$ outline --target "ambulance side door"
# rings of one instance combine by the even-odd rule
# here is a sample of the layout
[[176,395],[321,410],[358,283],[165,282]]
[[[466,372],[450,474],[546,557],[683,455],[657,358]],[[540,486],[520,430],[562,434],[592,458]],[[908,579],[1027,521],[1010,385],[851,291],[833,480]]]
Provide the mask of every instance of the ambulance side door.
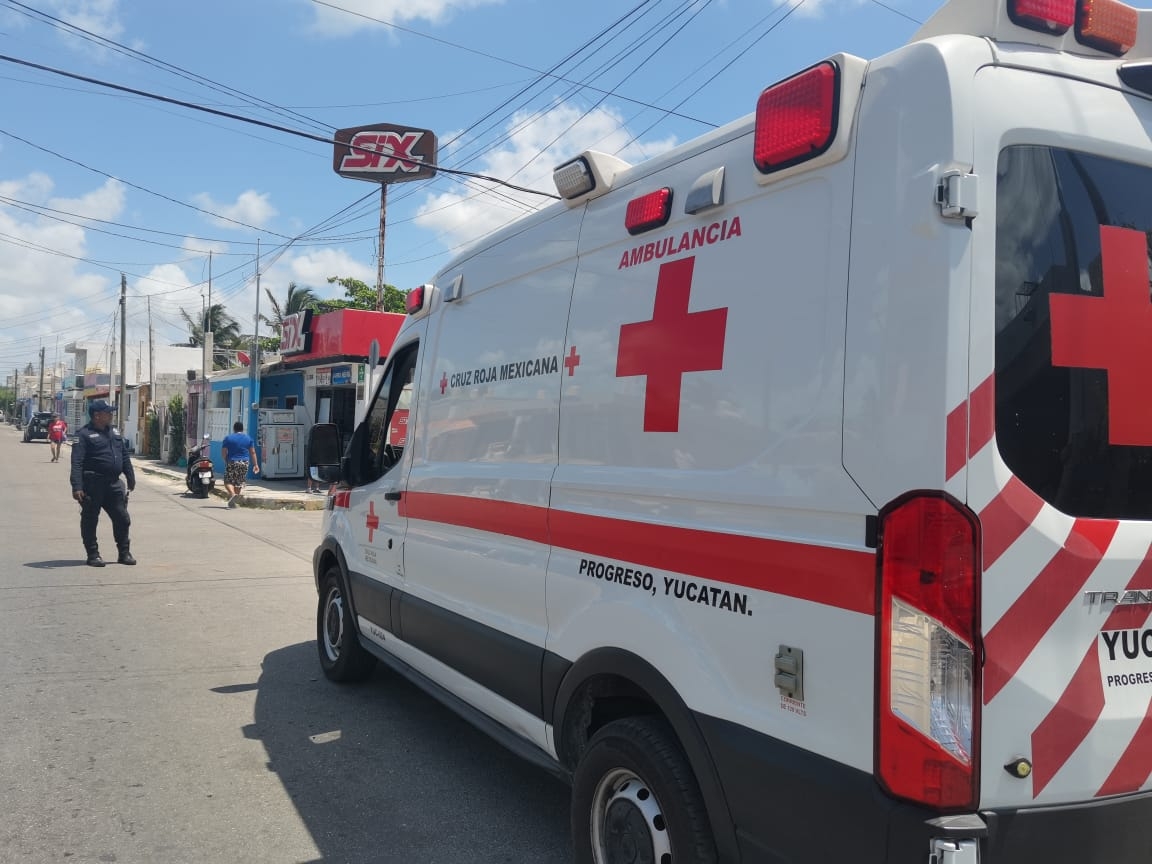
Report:
[[402,581],[403,545],[406,522],[400,504],[411,460],[407,453],[407,421],[414,413],[415,380],[418,370],[420,342],[413,338],[394,351],[364,421],[357,427],[346,455],[348,462],[347,479],[352,488],[345,493],[349,514],[349,527],[354,537],[354,549],[346,549],[353,602],[361,632],[378,643],[386,643],[388,634],[398,632],[398,622],[393,614],[394,594]]

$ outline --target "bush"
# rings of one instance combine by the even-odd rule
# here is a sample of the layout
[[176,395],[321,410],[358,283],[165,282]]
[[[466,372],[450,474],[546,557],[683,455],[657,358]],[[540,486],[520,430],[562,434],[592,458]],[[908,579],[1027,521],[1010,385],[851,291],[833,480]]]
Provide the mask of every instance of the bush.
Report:
[[185,448],[185,410],[183,396],[177,395],[171,398],[168,404],[170,422],[171,448],[168,459],[169,464],[176,464],[178,460],[184,456]]
[[147,457],[153,459],[159,459],[161,447],[160,428],[159,418],[153,410],[148,417],[148,450]]

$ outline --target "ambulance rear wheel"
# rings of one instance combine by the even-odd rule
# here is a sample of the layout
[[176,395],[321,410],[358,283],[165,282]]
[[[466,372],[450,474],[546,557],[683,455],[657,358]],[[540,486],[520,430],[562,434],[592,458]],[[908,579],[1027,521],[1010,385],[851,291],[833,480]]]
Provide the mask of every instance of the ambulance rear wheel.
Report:
[[335,682],[349,682],[362,680],[373,671],[377,660],[360,645],[351,611],[338,568],[333,566],[326,573],[321,583],[317,616],[317,641],[320,663],[326,677]]
[[630,718],[606,724],[593,736],[574,773],[571,820],[577,864],[715,864],[717,856],[701,794],[689,764],[666,722],[652,718]]

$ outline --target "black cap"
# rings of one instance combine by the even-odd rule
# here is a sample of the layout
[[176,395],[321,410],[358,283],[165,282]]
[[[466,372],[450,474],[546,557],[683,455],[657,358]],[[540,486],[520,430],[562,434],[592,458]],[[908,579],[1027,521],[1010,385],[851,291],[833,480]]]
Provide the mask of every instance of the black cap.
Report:
[[97,400],[90,404],[88,410],[89,415],[91,416],[99,412],[107,412],[111,413],[116,411],[115,406],[111,405],[105,400]]

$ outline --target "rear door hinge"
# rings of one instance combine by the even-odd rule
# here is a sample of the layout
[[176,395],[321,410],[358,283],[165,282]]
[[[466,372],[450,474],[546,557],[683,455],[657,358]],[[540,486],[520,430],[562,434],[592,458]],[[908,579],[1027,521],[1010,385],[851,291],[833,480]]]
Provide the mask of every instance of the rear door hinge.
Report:
[[940,206],[942,216],[946,218],[967,219],[974,217],[978,212],[978,175],[957,170],[948,170],[941,175],[936,186],[936,203]]

